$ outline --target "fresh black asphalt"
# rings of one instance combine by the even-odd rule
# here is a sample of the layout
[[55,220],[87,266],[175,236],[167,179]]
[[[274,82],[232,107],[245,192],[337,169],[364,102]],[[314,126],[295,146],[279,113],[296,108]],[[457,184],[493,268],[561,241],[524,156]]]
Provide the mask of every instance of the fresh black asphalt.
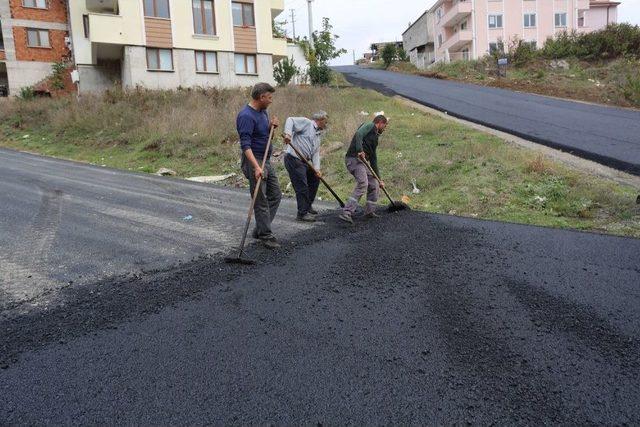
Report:
[[[156,259],[118,245],[115,249],[95,252],[101,258],[92,264],[75,255],[39,267],[80,264],[89,277],[101,277],[100,263],[128,268],[138,259],[155,268],[60,286],[45,303],[20,310],[13,306],[0,312],[0,424],[156,424],[491,424],[640,424],[640,240],[411,212],[384,215],[375,221],[358,218],[355,227],[340,223],[332,213],[324,214],[319,228],[296,230],[286,208],[276,228],[285,246],[275,253],[253,245],[248,252],[260,262],[255,268],[224,264],[221,252],[205,250],[215,243],[201,243],[200,256],[188,262],[165,250]],[[74,254],[72,241],[84,242],[101,229],[102,217],[89,226],[68,200],[75,198],[109,197],[108,212],[133,211],[141,221],[154,211],[159,220],[180,217],[174,202],[200,204],[192,184],[153,178],[3,151],[3,185],[0,197],[3,245],[24,238],[27,225],[39,221],[38,231],[52,226],[41,205],[54,206],[56,198],[62,200],[62,220],[70,214],[77,226],[58,227],[53,235],[40,231],[51,254]],[[247,197],[245,192],[198,186],[209,198],[230,202],[228,221],[241,225]],[[122,217],[117,229],[135,236],[174,235],[144,222],[128,222]],[[49,176],[51,193],[40,192],[40,204],[23,201],[9,190],[15,186],[29,200],[28,183]],[[180,248],[183,239],[164,241],[165,246]],[[91,255],[102,245],[83,245]],[[100,235],[107,249],[115,239]],[[88,182],[85,190],[78,180],[80,174]],[[133,193],[128,199],[121,196],[126,188]],[[208,221],[197,224],[204,233]]]
[[488,87],[353,66],[334,67],[354,84],[375,89],[387,94],[397,94],[456,117],[477,123],[580,156],[635,175],[640,175],[640,111],[595,105]]

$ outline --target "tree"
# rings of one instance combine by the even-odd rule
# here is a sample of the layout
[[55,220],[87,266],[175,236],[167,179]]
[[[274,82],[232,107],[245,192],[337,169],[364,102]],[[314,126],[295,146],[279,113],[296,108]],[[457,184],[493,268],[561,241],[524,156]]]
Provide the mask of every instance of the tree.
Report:
[[331,76],[331,71],[327,64],[330,61],[348,52],[344,49],[338,49],[336,46],[336,40],[340,37],[332,33],[333,28],[330,24],[329,18],[323,18],[322,29],[312,33],[313,47],[305,37],[299,44],[303,47],[307,59],[309,63],[309,77],[312,84],[317,85],[329,84]]
[[395,44],[391,43],[384,46],[381,56],[384,63],[387,68],[391,63],[395,61],[397,56],[397,50]]
[[290,59],[287,57],[281,61],[277,63],[274,67],[274,78],[279,86],[285,86],[289,84],[295,75],[299,74],[300,70],[295,64],[293,57]]
[[273,37],[278,38],[286,38],[287,36],[285,27],[287,23],[286,21],[277,21],[273,20],[272,23],[272,29]]
[[398,60],[404,62],[408,62],[409,60],[407,53],[403,47],[399,47],[397,50],[397,56]]

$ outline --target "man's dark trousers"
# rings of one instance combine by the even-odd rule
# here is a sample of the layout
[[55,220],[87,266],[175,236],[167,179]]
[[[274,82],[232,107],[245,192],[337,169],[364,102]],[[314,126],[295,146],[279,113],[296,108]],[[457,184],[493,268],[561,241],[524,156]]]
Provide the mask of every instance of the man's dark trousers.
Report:
[[286,154],[284,159],[284,163],[290,177],[292,185],[295,191],[297,200],[298,216],[301,217],[309,212],[316,197],[320,182],[314,171],[301,160],[294,156]]
[[[256,200],[254,211],[257,237],[264,239],[268,239],[274,237],[271,228],[271,224],[276,215],[282,196],[279,183],[276,172],[269,159],[265,165],[266,179],[263,178]],[[250,183],[250,190],[252,197],[255,190],[257,181],[254,174],[252,165],[243,154],[241,166],[243,173]],[[260,165],[263,159],[256,159]]]

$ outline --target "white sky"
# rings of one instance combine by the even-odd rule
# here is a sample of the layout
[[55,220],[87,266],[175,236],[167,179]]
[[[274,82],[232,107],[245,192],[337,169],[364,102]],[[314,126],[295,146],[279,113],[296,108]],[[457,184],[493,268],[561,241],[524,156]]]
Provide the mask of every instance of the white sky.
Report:
[[[323,17],[329,17],[334,28],[333,32],[339,35],[338,46],[347,49],[349,53],[333,61],[333,65],[353,64],[353,50],[355,50],[356,58],[360,58],[373,42],[396,40],[400,40],[409,23],[414,21],[428,8],[433,4],[435,0],[313,0],[313,7],[314,29],[319,29]],[[307,0],[285,0],[286,11],[279,16],[279,20],[287,19],[287,32],[292,35],[291,14],[290,9],[294,9],[296,17],[296,35],[308,35]],[[640,26],[640,0],[621,0],[622,4],[618,7],[619,15],[619,22],[629,22]]]

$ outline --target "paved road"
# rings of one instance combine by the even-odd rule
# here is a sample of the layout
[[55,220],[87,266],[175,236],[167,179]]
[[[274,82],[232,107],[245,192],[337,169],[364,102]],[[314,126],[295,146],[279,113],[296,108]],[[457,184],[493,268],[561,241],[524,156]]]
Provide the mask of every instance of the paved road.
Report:
[[451,115],[519,136],[523,138],[565,151],[635,175],[640,175],[640,111],[628,110],[568,101],[501,89],[441,80],[352,66],[334,68],[344,74],[348,80],[355,84],[380,90],[385,93],[398,94]]
[[[78,286],[126,273],[135,274],[143,270],[163,268],[181,261],[189,261],[198,256],[222,253],[237,245],[248,206],[248,195],[243,191],[227,190],[181,180],[113,170],[0,149],[0,288],[0,309],[11,307],[24,309],[45,304],[56,297],[62,288]],[[283,203],[278,223],[284,237],[306,227],[293,221],[294,205],[289,199]],[[189,214],[194,218],[190,221],[184,220]]]
[[[321,227],[286,234],[284,249],[275,253],[253,246],[251,252],[261,263],[255,267],[227,266],[217,255],[170,266],[174,261],[225,246],[224,227],[210,222],[236,223],[245,194],[22,155],[2,151],[2,248],[19,236],[34,239],[33,258],[5,253],[0,271],[6,270],[8,256],[12,266],[40,256],[65,281],[69,271],[85,272],[104,262],[111,273],[152,261],[166,268],[64,287],[44,306],[0,312],[0,424],[10,424],[375,424],[631,424],[640,424],[640,240],[408,212],[345,226],[332,215],[325,216]],[[180,220],[188,212],[208,221],[187,226]],[[151,250],[149,244],[168,244],[181,250]]]

